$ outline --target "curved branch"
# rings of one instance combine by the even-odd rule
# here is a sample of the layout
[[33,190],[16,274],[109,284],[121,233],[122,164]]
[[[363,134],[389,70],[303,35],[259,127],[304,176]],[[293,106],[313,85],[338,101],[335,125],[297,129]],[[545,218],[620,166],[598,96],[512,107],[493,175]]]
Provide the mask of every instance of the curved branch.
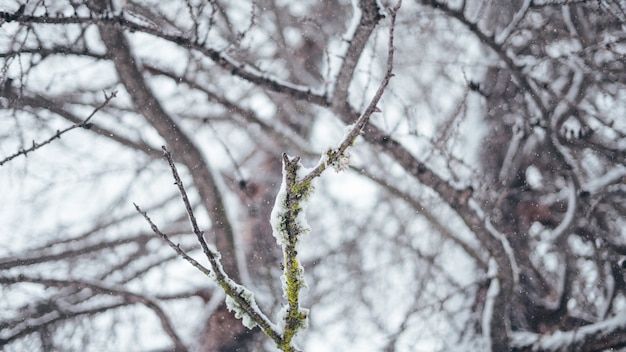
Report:
[[203,204],[213,223],[213,228],[216,235],[216,245],[218,249],[224,256],[224,267],[231,276],[239,278],[239,271],[235,253],[235,244],[232,226],[227,216],[221,195],[209,166],[201,152],[190,138],[171,117],[166,113],[161,104],[146,83],[136,63],[136,59],[131,52],[130,47],[122,30],[108,25],[100,24],[99,28],[102,39],[116,68],[119,79],[126,89],[136,108],[153,126],[185,165],[189,171],[201,197]]
[[60,139],[62,135],[74,129],[79,128],[84,128],[88,129],[92,127],[91,123],[89,122],[95,114],[105,106],[112,98],[116,97],[117,92],[113,91],[108,97],[105,92],[105,101],[93,110],[91,114],[84,120],[75,122],[73,125],[66,128],[62,130],[58,130],[53,136],[43,141],[38,143],[33,141],[31,147],[26,149],[22,149],[15,153],[1,160],[0,161],[0,166],[13,159],[21,155],[27,156],[27,154],[36,150],[52,142],[56,139]]
[[116,288],[108,287],[98,284],[84,281],[70,280],[62,280],[33,277],[28,277],[24,275],[20,275],[16,277],[0,277],[0,284],[13,284],[25,282],[39,284],[48,287],[71,287],[77,289],[89,289],[96,293],[121,297],[128,303],[140,303],[153,311],[157,316],[164,330],[172,340],[175,346],[174,351],[188,351],[182,340],[175,331],[171,323],[169,318],[155,301],[145,296]]
[[561,331],[557,331],[547,335],[543,335],[527,332],[513,334],[512,345],[512,351],[523,351],[552,352],[569,350],[582,351],[602,351],[609,350],[614,347],[623,347],[626,343],[626,317],[623,315],[619,315],[612,318],[596,323],[584,326],[575,330],[565,332]]
[[[270,75],[252,66],[238,61],[227,54],[216,49],[207,47],[190,38],[183,35],[169,34],[156,27],[142,25],[125,18],[124,14],[118,15],[112,15],[108,14],[88,17],[81,17],[77,16],[69,17],[34,16],[17,13],[13,14],[5,12],[0,12],[0,19],[9,22],[16,22],[24,24],[97,24],[101,32],[109,32],[121,34],[122,28],[132,32],[143,32],[201,53],[232,74],[257,85],[276,92],[285,93],[298,99],[307,100],[319,105],[325,105],[326,97],[318,93],[313,93],[311,88],[307,86],[297,85]],[[115,62],[120,61],[116,55],[109,55]],[[114,42],[121,46],[128,46],[120,42]]]
[[573,224],[577,206],[577,193],[576,187],[574,181],[570,179],[567,185],[567,199],[568,201],[567,206],[567,210],[564,218],[559,225],[555,229],[550,232],[548,240],[553,243],[557,243],[562,236],[566,235],[566,231],[571,228]]
[[[4,91],[3,96],[9,97],[12,107],[23,110],[27,107],[49,111],[77,125],[84,123],[82,119],[63,107],[63,105],[49,98],[38,95],[31,96],[25,92],[19,97],[13,93],[8,93]],[[89,122],[89,130],[101,136],[105,137],[134,150],[140,151],[155,159],[159,158],[161,154],[157,149],[152,147],[144,142],[137,142],[130,139],[126,138],[111,130],[100,126],[94,122]]]

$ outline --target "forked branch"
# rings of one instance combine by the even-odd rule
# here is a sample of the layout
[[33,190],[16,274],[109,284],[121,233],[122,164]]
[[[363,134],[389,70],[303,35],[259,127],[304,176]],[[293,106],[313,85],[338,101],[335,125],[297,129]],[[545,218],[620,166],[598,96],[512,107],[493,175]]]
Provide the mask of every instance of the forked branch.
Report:
[[188,196],[171,154],[164,145],[163,150],[184,203],[193,230],[210,264],[210,269],[204,267],[170,240],[166,234],[162,233],[146,214],[135,204],[136,209],[149,223],[153,231],[180,255],[201,271],[215,280],[227,295],[227,305],[239,318],[243,318],[243,324],[250,328],[257,325],[274,341],[279,349],[290,352],[296,350],[292,343],[293,337],[307,325],[308,310],[299,306],[299,292],[305,285],[302,267],[298,260],[296,247],[301,235],[310,230],[304,219],[304,202],[312,192],[311,182],[323,172],[328,166],[332,166],[338,171],[345,169],[349,160],[346,151],[356,140],[374,112],[381,112],[377,105],[393,74],[393,38],[396,14],[401,4],[400,0],[395,7],[389,10],[391,21],[389,36],[389,46],[386,73],[377,91],[364,112],[350,128],[336,149],[327,149],[313,169],[303,175],[299,157],[291,158],[283,153],[283,181],[272,212],[272,223],[274,234],[283,249],[284,262],[283,285],[283,294],[287,301],[280,313],[281,319],[278,325],[273,324],[257,306],[253,293],[231,279],[224,270],[220,262],[220,254],[208,245],[194,215]]
[[221,256],[215,249],[211,249],[204,238],[204,234],[199,227],[183,183],[179,175],[171,154],[167,148],[163,145],[162,149],[171,169],[174,179],[183,200],[193,231],[201,245],[202,249],[210,264],[210,270],[199,263],[187,254],[176,244],[171,241],[166,234],[162,233],[146,214],[135,204],[137,210],[149,223],[154,233],[164,240],[180,255],[203,273],[215,280],[225,293],[232,301],[237,310],[236,314],[248,321],[247,327],[251,327],[257,325],[271,338],[278,344],[283,341],[277,329],[259,308],[254,298],[253,294],[230,278],[224,270],[220,261]]

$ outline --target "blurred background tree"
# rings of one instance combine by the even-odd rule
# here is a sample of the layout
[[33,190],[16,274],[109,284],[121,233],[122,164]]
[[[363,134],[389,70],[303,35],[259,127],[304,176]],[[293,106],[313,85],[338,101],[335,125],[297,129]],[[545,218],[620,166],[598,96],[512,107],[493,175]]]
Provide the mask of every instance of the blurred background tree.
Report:
[[[179,247],[200,260],[201,253],[160,148],[167,145],[176,161],[207,239],[221,252],[225,272],[254,292],[261,308],[273,316],[281,308],[281,254],[268,221],[281,180],[281,153],[301,156],[305,166],[313,166],[327,148],[335,145],[368,105],[384,74],[390,21],[385,11],[394,1],[167,1],[6,1],[0,8],[0,178],[0,286],[0,346],[5,351],[101,350],[106,351],[240,351],[276,349],[258,328],[248,330],[225,308],[223,291],[183,260],[152,232],[131,203],[140,204]],[[626,22],[626,6],[621,1],[405,1],[397,14],[394,75],[375,116],[351,151],[351,168],[342,174],[326,173],[318,182],[307,213],[312,230],[299,246],[309,286],[301,298],[311,310],[308,328],[297,337],[302,350],[447,351],[489,350],[500,351],[608,350],[626,347],[624,259],[626,252]]]

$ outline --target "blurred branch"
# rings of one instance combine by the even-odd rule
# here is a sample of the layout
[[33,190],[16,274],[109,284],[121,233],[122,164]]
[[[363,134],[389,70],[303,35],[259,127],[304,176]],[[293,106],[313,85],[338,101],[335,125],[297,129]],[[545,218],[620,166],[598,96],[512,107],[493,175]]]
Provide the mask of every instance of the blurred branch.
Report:
[[119,28],[127,29],[131,32],[141,32],[155,36],[174,43],[183,47],[187,47],[204,54],[224,69],[250,82],[274,91],[288,94],[299,99],[305,99],[321,105],[325,104],[325,98],[321,95],[312,93],[311,88],[306,86],[301,86],[272,77],[252,66],[238,61],[222,51],[207,47],[189,37],[179,34],[170,34],[163,32],[160,28],[148,26],[136,23],[126,18],[124,14],[117,15],[108,13],[103,15],[93,15],[89,17],[82,17],[76,16],[68,17],[35,16],[16,13],[0,12],[0,20],[25,24],[90,24],[97,25],[108,30]]
[[[515,83],[529,94],[536,107],[541,113],[543,121],[547,121],[548,117],[548,111],[541,100],[541,97],[532,85],[530,80],[522,73],[521,69],[503,46],[498,43],[494,35],[489,35],[485,33],[479,28],[478,23],[472,21],[466,17],[462,10],[461,11],[452,9],[448,4],[437,0],[422,0],[421,3],[446,14],[451,17],[456,19],[461,23],[479,39],[483,43],[493,50],[510,71],[517,82]],[[525,13],[522,7],[521,13]]]
[[[349,86],[353,79],[354,71],[371,34],[376,27],[378,23],[383,17],[377,1],[373,0],[360,0],[354,8],[354,17],[352,21],[356,21],[358,15],[358,24],[354,28],[350,28],[353,32],[347,34],[345,40],[349,43],[343,55],[343,60],[335,81],[335,84],[332,91],[332,100],[331,105],[341,110],[347,102],[348,92]],[[355,2],[353,0],[353,7]]]
[[53,136],[46,140],[38,143],[33,141],[31,147],[26,149],[22,149],[12,155],[0,160],[0,166],[13,159],[21,155],[27,156],[27,154],[36,150],[52,142],[56,139],[60,139],[62,135],[72,130],[77,128],[81,128],[90,129],[93,125],[89,122],[93,116],[109,102],[112,98],[116,97],[117,92],[115,91],[107,96],[106,91],[104,94],[105,100],[102,104],[95,108],[92,112],[83,122],[77,123],[62,130],[58,130]]
[[[4,346],[20,338],[34,333],[60,322],[86,315],[88,316],[95,315],[108,311],[134,304],[139,302],[123,302],[106,305],[102,305],[97,307],[69,312],[60,312],[56,317],[52,317],[42,322],[34,322],[27,320],[28,323],[22,327],[20,323],[24,323],[23,318],[18,321],[12,321],[12,324],[8,324],[8,327],[15,331],[6,337],[0,339],[0,347]],[[2,323],[0,323],[0,330],[8,328]]]
[[360,170],[353,168],[355,171],[373,181],[378,185],[408,204],[431,224],[441,236],[450,240],[463,249],[463,251],[475,260],[476,264],[484,269],[487,269],[487,263],[478,249],[474,248],[468,243],[450,231],[427,207],[423,205],[417,197],[412,196],[406,192],[399,189],[384,179],[374,175],[364,169]]
[[300,150],[298,152],[308,155],[312,154],[305,140],[287,126],[279,121],[274,121],[268,122],[259,117],[254,110],[244,108],[232,101],[211,91],[188,77],[181,77],[171,71],[146,64],[144,66],[150,73],[162,75],[171,79],[176,82],[181,82],[187,85],[190,89],[195,89],[205,94],[209,100],[214,101],[222,105],[228,111],[230,116],[234,115],[241,117],[233,119],[243,127],[248,128],[257,125],[273,140],[287,140]]
[[[479,240],[497,263],[498,269],[498,277],[501,281],[498,299],[502,304],[497,305],[491,316],[493,320],[492,338],[494,342],[494,350],[506,350],[508,345],[508,332],[510,328],[508,312],[514,290],[514,284],[517,280],[516,262],[514,255],[510,255],[510,245],[505,237],[495,232],[488,230],[489,225],[493,229],[488,219],[476,200],[472,197],[473,188],[469,186],[464,189],[456,189],[430,168],[421,162],[403,146],[389,135],[373,124],[368,124],[362,137],[372,145],[378,147],[392,158],[410,174],[422,183],[437,192],[443,201],[447,203],[460,217],[469,229],[474,232]],[[346,124],[354,114],[352,110],[338,112]]]
[[71,55],[89,57],[98,60],[102,60],[107,59],[107,56],[90,51],[86,48],[75,48],[68,46],[55,45],[50,47],[39,47],[33,48],[23,47],[18,50],[12,50],[0,52],[0,58],[7,58],[23,54],[39,55],[43,58],[55,55]]
[[622,347],[626,342],[626,320],[623,315],[618,315],[600,322],[581,327],[572,331],[558,331],[545,335],[528,332],[513,333],[511,351],[527,351],[548,352],[569,350],[584,351],[604,351]]
[[[162,102],[157,99],[154,92],[145,80],[137,62],[138,60],[131,50],[131,46],[124,33],[120,27],[100,24],[99,29],[101,37],[105,44],[115,66],[119,79],[130,96],[138,113],[142,114],[172,149],[179,159],[187,168],[200,195],[204,207],[211,218],[216,239],[216,247],[224,256],[223,263],[227,271],[233,278],[238,279],[240,274],[236,254],[236,247],[232,225],[225,208],[223,197],[212,172],[209,164],[195,142],[164,108]],[[101,4],[107,1],[101,0]]]
[[[49,111],[75,124],[81,124],[82,122],[80,118],[69,111],[61,104],[49,98],[39,95],[30,96],[24,92],[20,97],[16,96],[10,99],[13,107],[23,110],[29,106],[35,109],[40,109]],[[154,148],[142,142],[137,142],[122,136],[118,133],[103,127],[96,123],[90,122],[89,130],[99,135],[112,140],[131,149],[140,151],[153,158],[157,158],[162,155]]]
[[147,242],[152,236],[145,234],[129,238],[121,238],[116,240],[106,241],[82,247],[73,245],[73,249],[70,249],[52,254],[45,252],[49,252],[49,247],[37,251],[33,249],[29,251],[30,255],[23,255],[18,258],[14,259],[13,258],[0,261],[0,270],[7,270],[13,268],[38,264],[42,263],[68,259],[73,257],[87,255],[91,253],[98,252],[104,249],[112,248],[134,242],[140,244]]
[[504,29],[494,36],[494,44],[498,45],[502,45],[516,28],[518,24],[524,17],[528,11],[531,4],[532,0],[524,0],[524,2],[517,12],[515,14],[509,23]]
[[575,186],[574,180],[569,179],[567,185],[567,210],[564,218],[554,230],[550,232],[548,240],[553,243],[557,243],[562,236],[567,235],[569,230],[573,225],[576,212],[577,204],[577,194],[579,193]]
[[174,329],[169,318],[155,301],[145,296],[116,288],[108,287],[98,284],[84,281],[47,279],[43,278],[31,277],[23,275],[15,277],[0,277],[0,284],[7,285],[25,282],[39,284],[48,287],[71,287],[77,289],[88,289],[99,294],[122,297],[127,303],[141,303],[156,314],[164,330],[172,340],[175,346],[173,351],[180,352],[187,351],[186,346],[177,334]]

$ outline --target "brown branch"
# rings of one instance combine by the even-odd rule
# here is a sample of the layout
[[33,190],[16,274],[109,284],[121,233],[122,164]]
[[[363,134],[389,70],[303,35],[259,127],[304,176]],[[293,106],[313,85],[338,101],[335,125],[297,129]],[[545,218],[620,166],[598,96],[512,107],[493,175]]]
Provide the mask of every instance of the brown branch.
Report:
[[31,147],[26,149],[22,149],[10,156],[9,156],[2,160],[0,160],[0,166],[13,159],[21,155],[27,156],[27,154],[36,150],[52,142],[56,139],[60,139],[62,135],[68,132],[77,128],[81,128],[90,129],[93,125],[89,122],[95,114],[103,108],[112,98],[116,97],[117,91],[115,91],[108,95],[104,92],[105,101],[93,110],[91,114],[83,121],[79,123],[77,123],[62,130],[58,130],[53,136],[42,142],[36,143],[38,142],[33,141]]
[[[76,124],[80,123],[80,118],[66,109],[60,104],[48,98],[38,95],[32,97],[23,95],[17,99],[10,102],[13,107],[24,110],[28,106],[37,109],[47,110],[67,120]],[[97,134],[120,144],[131,149],[139,151],[154,159],[161,157],[161,153],[155,148],[143,142],[136,142],[130,139],[124,137],[114,131],[100,126],[99,124],[92,122],[89,131],[93,132]]]
[[187,350],[186,346],[175,331],[171,323],[169,318],[156,302],[145,296],[116,288],[108,287],[99,284],[75,280],[61,280],[30,277],[24,275],[20,275],[16,277],[0,277],[0,285],[13,284],[25,282],[39,284],[48,287],[71,287],[77,289],[88,289],[100,294],[122,297],[127,302],[133,303],[135,302],[140,303],[153,311],[157,316],[164,330],[172,340],[175,346],[174,351],[178,351],[182,352]]
[[331,105],[341,109],[347,103],[348,89],[353,78],[354,71],[371,34],[376,27],[378,23],[383,17],[380,12],[380,9],[376,0],[366,0],[358,2],[359,11],[361,12],[358,26],[355,28],[355,32],[351,33],[352,37],[343,58],[342,65],[335,80]]
[[204,156],[193,140],[165,110],[145,80],[137,64],[137,60],[131,51],[131,47],[121,28],[105,21],[99,27],[101,37],[116,68],[120,82],[124,85],[136,108],[157,131],[179,159],[187,168],[201,197],[203,205],[211,218],[215,235],[217,249],[224,255],[223,263],[228,273],[235,279],[239,279],[239,271],[237,261],[233,229],[227,214],[221,193],[217,186],[217,183]]
[[202,53],[227,71],[248,81],[276,92],[285,93],[298,99],[307,100],[320,105],[326,105],[326,98],[322,95],[313,93],[310,87],[298,85],[273,77],[251,66],[236,60],[230,56],[218,50],[207,47],[193,39],[182,35],[165,33],[159,28],[139,24],[125,18],[124,14],[118,15],[107,14],[88,17],[81,17],[77,16],[67,17],[36,16],[20,14],[12,14],[5,12],[0,12],[0,19],[10,22],[16,22],[24,24],[43,24],[47,25],[60,24],[87,24],[98,25],[100,29],[107,28],[106,30],[117,28],[125,29],[131,32],[139,32],[146,33]]
[[146,220],[156,234],[167,242],[169,246],[195,267],[208,276],[215,280],[222,289],[252,321],[254,321],[278,346],[283,342],[282,336],[276,331],[275,327],[265,315],[258,307],[252,295],[245,289],[228,276],[223,267],[220,261],[221,257],[220,253],[210,249],[204,238],[204,234],[200,229],[198,225],[182,181],[179,176],[178,172],[170,152],[164,145],[163,148],[164,154],[169,164],[174,178],[186,208],[193,231],[199,241],[205,255],[209,261],[211,269],[204,267],[184,252],[180,247],[169,240],[167,236],[158,229],[158,228],[144,212],[135,203],[135,208]]
[[[386,65],[386,72],[374,96],[370,101],[369,105],[362,114],[351,127],[350,131],[343,139],[338,148],[326,152],[322,157],[321,162],[300,181],[302,184],[309,182],[320,175],[326,169],[328,165],[332,165],[340,161],[341,158],[345,157],[345,152],[349,147],[353,145],[357,137],[361,135],[371,116],[375,112],[381,112],[377,105],[385,91],[393,75],[393,62],[395,49],[394,44],[394,35],[396,15],[401,5],[402,1],[400,0],[394,8],[390,8],[388,12],[391,18],[391,22],[389,32],[388,49],[388,53]],[[344,105],[340,108],[345,109]]]

